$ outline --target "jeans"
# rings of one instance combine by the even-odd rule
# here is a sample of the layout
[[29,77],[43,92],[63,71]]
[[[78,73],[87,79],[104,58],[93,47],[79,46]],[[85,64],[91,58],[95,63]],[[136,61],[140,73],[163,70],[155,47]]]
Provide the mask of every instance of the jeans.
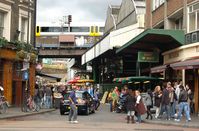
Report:
[[170,103],[170,117],[174,117],[175,116],[176,108],[176,102],[172,102],[174,103]]
[[162,105],[161,108],[160,115],[162,116],[165,111],[166,113],[166,118],[169,119],[170,117],[169,118],[170,110],[170,106],[168,105]]
[[137,116],[137,122],[141,123],[141,115],[139,114],[137,114],[136,118]]
[[127,116],[134,116],[135,112],[136,111],[127,111]]
[[77,119],[77,109],[75,104],[71,104],[70,107],[69,117],[69,121],[73,120],[74,121],[78,120]]
[[159,118],[158,117],[160,113],[160,107],[156,107],[156,111],[155,118]]
[[46,108],[50,108],[51,106],[51,96],[46,96]]
[[186,115],[186,119],[187,121],[191,119],[190,117],[190,113],[189,106],[188,102],[181,102],[180,101],[179,106],[178,119],[181,120],[182,115],[182,111],[184,111]]

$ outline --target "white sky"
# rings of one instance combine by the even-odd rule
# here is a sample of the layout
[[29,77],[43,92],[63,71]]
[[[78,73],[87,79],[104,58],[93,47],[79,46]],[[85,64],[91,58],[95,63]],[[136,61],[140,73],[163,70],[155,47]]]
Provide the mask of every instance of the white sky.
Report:
[[37,22],[57,22],[65,16],[70,15],[68,14],[72,15],[72,21],[75,22],[105,22],[107,9],[108,8],[108,4],[116,5],[120,5],[122,0],[37,0]]

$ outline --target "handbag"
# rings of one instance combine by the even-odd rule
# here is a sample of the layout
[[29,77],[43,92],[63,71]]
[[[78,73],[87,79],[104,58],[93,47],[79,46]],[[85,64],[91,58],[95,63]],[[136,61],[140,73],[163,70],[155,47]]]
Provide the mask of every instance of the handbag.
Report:
[[137,103],[136,110],[140,115],[142,115],[146,113],[146,111],[147,111],[143,102],[142,99],[141,99],[139,103],[138,105]]

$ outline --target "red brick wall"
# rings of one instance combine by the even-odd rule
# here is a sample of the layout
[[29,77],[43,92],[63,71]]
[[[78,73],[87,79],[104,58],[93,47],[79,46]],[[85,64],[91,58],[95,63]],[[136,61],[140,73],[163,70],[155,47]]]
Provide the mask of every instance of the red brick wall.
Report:
[[184,6],[183,5],[184,0],[168,0],[167,7],[167,16],[171,15],[173,13]]
[[161,21],[164,20],[164,4],[162,5],[154,11],[152,13],[152,25],[154,26]]
[[153,1],[150,0],[146,0],[146,9],[145,22],[145,28],[148,29],[146,28],[151,28],[151,15],[152,17],[151,8],[151,2]]

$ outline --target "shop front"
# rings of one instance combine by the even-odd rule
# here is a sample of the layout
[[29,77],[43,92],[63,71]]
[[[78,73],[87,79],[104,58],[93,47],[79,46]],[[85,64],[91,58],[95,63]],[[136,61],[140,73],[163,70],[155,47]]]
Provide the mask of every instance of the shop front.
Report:
[[[173,30],[153,29],[148,29],[143,32],[115,51],[118,56],[124,56],[122,57],[128,56],[132,56],[128,58],[132,61],[131,66],[131,70],[135,70],[135,76],[152,76],[151,69],[151,68],[159,66],[159,67],[154,69],[152,73],[160,73],[157,75],[152,75],[155,77],[162,77],[164,76],[163,71],[167,68],[167,64],[163,65],[163,58],[162,53],[171,49],[177,48],[183,44],[184,44],[184,32],[181,30]],[[123,58],[123,63],[127,63],[126,62]],[[122,69],[124,69],[123,73],[125,73],[125,68]]]
[[28,62],[30,66],[28,70],[28,74],[29,74],[28,80],[25,80],[23,78],[23,60],[17,58],[17,54],[16,50],[3,48],[0,48],[0,85],[2,85],[4,89],[4,95],[9,103],[11,105],[15,106],[19,106],[23,103],[25,87],[26,87],[26,81],[28,82],[28,90],[31,95],[35,94],[34,93],[35,81],[35,66],[33,63],[29,62]]
[[195,112],[198,113],[199,101],[198,94],[199,96],[199,43],[195,43],[193,44],[185,45],[181,47],[168,51],[163,53],[164,59],[164,65],[170,65],[170,66],[173,70],[173,75],[174,73],[172,80],[174,81],[178,81],[182,80],[184,87],[187,83],[189,86],[193,93],[194,91],[194,96]]

